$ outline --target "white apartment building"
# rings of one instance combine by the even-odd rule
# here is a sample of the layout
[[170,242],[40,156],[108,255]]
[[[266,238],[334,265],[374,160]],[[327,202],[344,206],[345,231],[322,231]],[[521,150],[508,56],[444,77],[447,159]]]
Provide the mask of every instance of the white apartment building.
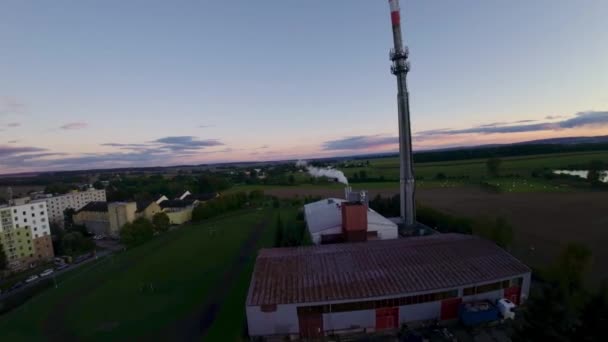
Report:
[[91,189],[84,191],[73,192],[61,195],[45,198],[48,209],[49,220],[52,222],[62,222],[64,217],[64,211],[69,208],[76,210],[80,209],[90,202],[106,202],[106,194],[104,189],[99,190]]
[[0,243],[7,256],[10,267],[17,268],[27,267],[30,263],[41,260],[49,260],[54,256],[46,201],[42,200],[35,200],[27,203],[21,202],[17,205],[0,207]]

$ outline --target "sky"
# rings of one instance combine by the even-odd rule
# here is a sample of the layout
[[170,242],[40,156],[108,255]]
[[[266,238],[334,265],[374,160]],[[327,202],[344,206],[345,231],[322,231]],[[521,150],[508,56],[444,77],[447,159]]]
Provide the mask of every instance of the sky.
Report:
[[[392,39],[388,0],[300,0],[166,1],[144,0],[64,1],[2,0],[0,6],[0,173],[79,169],[310,158],[397,150],[397,122],[396,83],[388,57]],[[418,150],[490,143],[505,143],[554,137],[608,135],[608,37],[605,20],[608,15],[608,0],[463,0],[459,1],[401,0],[405,44],[409,46],[412,69],[408,76],[414,148]]]

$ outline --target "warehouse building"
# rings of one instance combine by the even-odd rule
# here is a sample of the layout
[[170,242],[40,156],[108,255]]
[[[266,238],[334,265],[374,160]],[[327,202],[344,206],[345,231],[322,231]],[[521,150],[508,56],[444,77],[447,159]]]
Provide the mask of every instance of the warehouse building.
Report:
[[398,238],[398,225],[384,217],[372,209],[368,207],[365,196],[362,198],[360,193],[352,194],[347,194],[348,200],[336,198],[330,198],[304,205],[304,213],[308,231],[314,244],[323,244],[345,242],[394,239]]
[[401,324],[434,319],[445,320],[456,319],[460,303],[486,299],[493,300],[507,298],[518,304],[524,302],[529,293],[531,272],[529,268],[492,242],[471,235],[453,234],[437,234],[423,237],[354,243],[288,248],[262,249],[257,258],[246,302],[249,336],[280,336],[319,337],[330,334],[368,332],[399,328]]

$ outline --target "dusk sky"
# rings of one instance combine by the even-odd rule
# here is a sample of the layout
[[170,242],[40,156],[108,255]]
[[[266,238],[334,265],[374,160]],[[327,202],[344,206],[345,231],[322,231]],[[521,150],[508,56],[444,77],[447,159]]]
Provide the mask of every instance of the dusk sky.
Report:
[[[390,70],[388,55],[392,40],[388,0],[277,0],[153,1],[149,0],[55,1],[2,0],[0,8],[0,173],[30,171],[309,158],[397,150],[397,122],[396,81]],[[405,40],[410,49],[411,70],[408,79],[415,149],[511,142],[565,136],[608,135],[608,0],[467,0],[455,1],[401,0]]]

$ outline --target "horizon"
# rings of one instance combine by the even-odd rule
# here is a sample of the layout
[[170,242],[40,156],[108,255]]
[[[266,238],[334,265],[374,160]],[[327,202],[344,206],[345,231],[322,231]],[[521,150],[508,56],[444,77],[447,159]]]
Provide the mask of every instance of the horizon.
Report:
[[[305,3],[271,1],[261,4],[243,2],[164,4],[107,2],[102,4],[9,2],[0,13],[0,39],[6,42],[0,66],[3,81],[0,85],[0,174],[138,167],[153,167],[322,158],[393,152],[398,148],[396,86],[388,57],[392,39],[388,3],[340,1],[326,3],[318,0]],[[568,1],[541,1],[506,4],[496,1],[467,0],[465,5],[404,1],[402,5],[405,44],[409,46],[412,69],[408,79],[414,148],[418,151],[577,136],[608,135],[608,45],[603,31],[608,2],[590,1],[584,7]]]

